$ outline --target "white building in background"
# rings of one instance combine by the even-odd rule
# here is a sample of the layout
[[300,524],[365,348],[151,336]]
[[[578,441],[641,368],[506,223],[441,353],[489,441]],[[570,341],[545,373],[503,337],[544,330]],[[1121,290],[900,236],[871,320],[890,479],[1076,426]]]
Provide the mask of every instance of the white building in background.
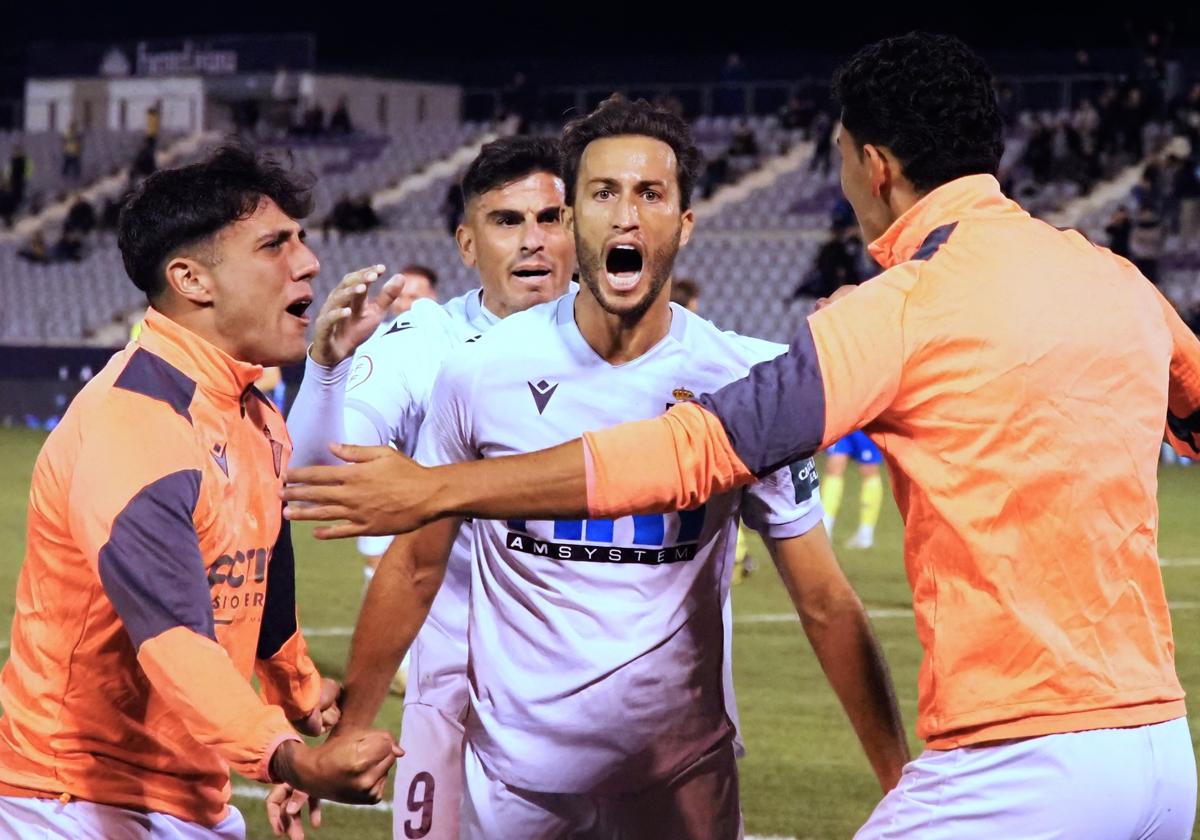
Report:
[[316,73],[313,69],[314,44],[309,36],[233,36],[91,46],[69,56],[70,66],[55,67],[53,56],[40,58],[25,86],[24,129],[28,132],[64,132],[73,121],[83,130],[144,131],[147,109],[159,106],[160,131],[187,134],[203,130],[229,130],[250,112],[271,128],[298,122],[304,111],[318,104],[327,117],[344,100],[355,129],[370,134],[387,134],[414,124],[457,121],[461,113],[462,91],[458,85]]

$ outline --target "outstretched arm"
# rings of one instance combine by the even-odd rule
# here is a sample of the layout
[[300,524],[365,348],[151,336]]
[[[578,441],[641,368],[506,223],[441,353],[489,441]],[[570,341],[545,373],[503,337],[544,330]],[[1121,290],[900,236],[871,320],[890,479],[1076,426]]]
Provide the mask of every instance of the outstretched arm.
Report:
[[311,503],[311,507],[288,506],[289,519],[349,521],[316,532],[322,538],[406,532],[440,517],[527,518],[609,517],[685,509],[804,457],[879,416],[896,396],[904,354],[900,322],[904,293],[879,277],[809,317],[785,354],[753,367],[748,375],[693,403],[678,405],[658,418],[619,425],[541,452],[426,470],[380,449],[333,448],[350,466],[290,470],[285,500]]

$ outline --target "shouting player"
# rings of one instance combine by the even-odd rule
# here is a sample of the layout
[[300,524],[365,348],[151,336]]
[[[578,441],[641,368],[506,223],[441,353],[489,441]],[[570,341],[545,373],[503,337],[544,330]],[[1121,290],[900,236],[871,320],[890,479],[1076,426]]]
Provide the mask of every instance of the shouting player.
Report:
[[[432,385],[444,358],[512,314],[563,295],[575,267],[574,247],[562,224],[564,197],[557,140],[522,136],[497,140],[484,146],[462,178],[466,214],[455,235],[463,262],[478,272],[482,286],[440,306],[430,300],[417,300],[409,311],[388,324],[388,300],[411,271],[389,281],[375,300],[367,301],[367,289],[383,266],[350,275],[329,297],[318,320],[318,331],[306,364],[306,374],[289,419],[296,445],[293,464],[321,463],[333,460],[328,448],[331,442],[348,440],[367,445],[389,444],[410,455],[415,450],[418,430],[426,414]],[[461,782],[462,726],[467,704],[467,591],[469,587],[471,536],[464,528],[452,554],[445,586],[410,654],[401,741],[405,753],[396,767],[395,836],[457,840]],[[387,539],[360,540],[360,551],[367,556],[383,554]]]
[[[839,570],[825,534],[810,461],[779,470],[752,491],[723,494],[688,512],[607,519],[475,521],[469,621],[470,692],[461,832],[467,838],[521,837],[736,838],[740,819],[731,714],[724,681],[726,604],[739,514],[765,536],[823,667],[855,726],[884,789],[896,783],[908,752],[886,669],[861,605]],[[620,419],[655,416],[671,403],[720,387],[784,348],[724,332],[669,301],[670,274],[678,251],[692,234],[690,202],[698,155],[683,120],[642,103],[613,99],[567,128],[563,140],[568,226],[575,238],[582,284],[578,292],[510,318],[442,364],[416,454],[429,464],[496,458],[563,441]],[[354,637],[342,721],[332,737],[353,736],[373,720],[394,669],[434,597],[460,521],[448,519],[392,543],[368,594]]]
[[[277,166],[236,148],[224,148],[202,163],[153,175],[140,186],[121,213],[119,243],[128,276],[150,301],[141,334],[81,391],[43,447],[35,466],[29,505],[26,558],[19,577],[10,657],[0,678],[0,835],[61,838],[241,838],[246,833],[242,817],[230,804],[230,767],[251,778],[286,782],[322,796],[361,802],[378,800],[396,748],[385,732],[366,733],[356,743],[308,748],[292,726],[315,736],[337,720],[337,683],[321,680],[299,631],[295,607],[292,547],[278,497],[291,445],[282,417],[253,385],[266,365],[292,363],[303,355],[311,285],[319,266],[297,221],[311,209],[308,187]],[[267,701],[260,699],[248,681],[258,675]]]
[[608,516],[691,507],[862,427],[882,446],[905,525],[905,555],[924,660],[920,670],[918,733],[928,744],[858,834],[859,839],[1059,837],[1095,840],[1187,840],[1196,810],[1196,765],[1174,653],[1170,614],[1158,566],[1157,457],[1164,434],[1182,454],[1200,454],[1200,342],[1132,263],[1035,219],[1002,194],[995,178],[1001,151],[1001,120],[989,71],[979,57],[954,38],[913,33],[864,47],[837,74],[843,188],[884,272],[808,317],[786,355],[756,367],[748,377],[658,418],[607,430],[536,455],[427,471],[386,450],[346,454],[369,462],[306,477],[337,484],[299,494],[324,503],[313,515],[356,519],[332,534],[404,530],[439,516]]

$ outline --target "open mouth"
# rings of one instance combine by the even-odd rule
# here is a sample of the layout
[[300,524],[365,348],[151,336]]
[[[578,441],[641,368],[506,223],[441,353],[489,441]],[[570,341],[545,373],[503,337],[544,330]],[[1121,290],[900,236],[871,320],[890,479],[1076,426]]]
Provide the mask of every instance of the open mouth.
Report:
[[311,305],[313,301],[311,297],[302,297],[286,307],[285,311],[290,315],[307,322],[306,311]]
[[521,267],[513,270],[511,274],[525,280],[535,280],[545,278],[550,276],[551,272],[548,267],[539,266]]
[[643,256],[640,249],[636,245],[623,243],[619,243],[610,249],[605,260],[605,266],[609,284],[619,291],[626,291],[635,287],[639,281],[643,265]]

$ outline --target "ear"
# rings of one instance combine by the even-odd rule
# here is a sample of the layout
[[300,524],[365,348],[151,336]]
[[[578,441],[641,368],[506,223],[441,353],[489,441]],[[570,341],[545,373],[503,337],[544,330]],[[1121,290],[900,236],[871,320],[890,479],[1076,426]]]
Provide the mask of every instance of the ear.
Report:
[[465,224],[460,224],[455,231],[455,238],[459,251],[460,259],[467,268],[476,268],[477,260],[475,249],[475,242],[472,228]]
[[695,215],[693,209],[689,208],[681,214],[681,221],[680,244],[681,247],[687,244],[693,231],[695,220]]
[[862,147],[864,163],[867,169],[871,184],[873,195],[886,201],[896,174],[894,168],[896,164],[895,158],[886,149],[870,144],[866,144]]
[[563,207],[562,216],[562,225],[567,235],[573,243],[575,234],[575,227],[573,207],[568,205]]
[[170,259],[164,269],[168,288],[176,295],[198,306],[207,306],[213,304],[213,283],[210,270],[197,260],[188,257],[178,256]]

